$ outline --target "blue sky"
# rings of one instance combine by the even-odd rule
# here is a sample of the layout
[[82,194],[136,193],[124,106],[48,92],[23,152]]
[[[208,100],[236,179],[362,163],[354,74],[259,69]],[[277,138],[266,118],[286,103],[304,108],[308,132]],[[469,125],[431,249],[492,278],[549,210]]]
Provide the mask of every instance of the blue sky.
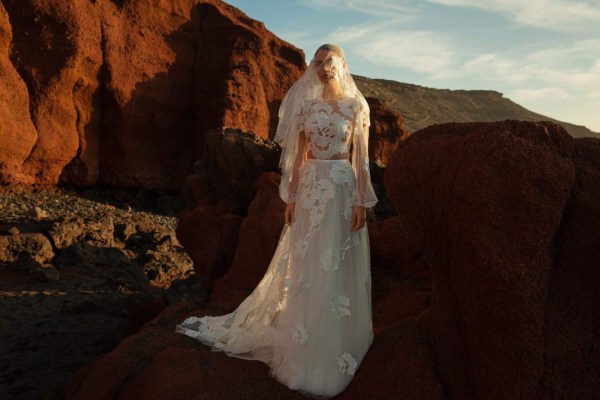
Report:
[[270,31],[303,50],[309,59],[320,44],[329,42],[343,46],[352,73],[373,78],[383,78],[436,88],[497,90],[505,96],[531,110],[564,121],[586,126],[600,133],[600,0],[318,0],[225,0],[253,18],[262,21]]

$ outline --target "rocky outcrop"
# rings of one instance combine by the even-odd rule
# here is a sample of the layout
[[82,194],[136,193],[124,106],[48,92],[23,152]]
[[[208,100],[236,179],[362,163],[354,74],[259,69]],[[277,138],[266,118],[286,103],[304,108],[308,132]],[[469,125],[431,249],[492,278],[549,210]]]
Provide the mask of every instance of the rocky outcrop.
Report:
[[419,325],[430,344],[438,376],[450,398],[533,399],[564,397],[595,398],[600,392],[597,345],[600,299],[595,289],[600,283],[600,250],[597,245],[600,238],[598,187],[600,183],[600,141],[591,139],[574,139],[556,124],[505,121],[500,123],[443,124],[424,129],[399,145],[386,174],[386,187],[398,214],[396,232],[411,232],[400,237],[409,254],[418,254],[431,270],[434,282],[430,305]]
[[239,229],[248,211],[248,205],[257,192],[256,180],[262,173],[277,170],[280,151],[278,146],[272,141],[262,139],[251,132],[246,132],[236,129],[220,129],[208,132],[202,149],[203,157],[194,164],[194,173],[187,178],[182,190],[189,206],[180,216],[176,232],[179,241],[193,260],[198,282],[206,289],[210,291],[213,280],[222,277],[232,263],[238,242]]
[[[102,37],[100,33],[101,19],[100,4],[80,1],[75,8],[71,2],[28,0],[24,1],[4,0],[3,3],[8,15],[9,27],[12,31],[12,39],[8,56],[10,67],[16,71],[20,85],[27,88],[22,92],[16,92],[28,105],[26,123],[33,128],[34,135],[28,134],[31,139],[27,140],[29,151],[25,156],[17,159],[10,156],[4,161],[16,167],[4,172],[0,178],[3,183],[57,183],[63,170],[72,160],[85,168],[85,172],[80,174],[79,181],[83,183],[94,183],[98,180],[102,109],[100,88],[102,59]],[[19,131],[12,130],[0,135],[1,147],[5,147],[6,135],[20,135]]]
[[0,183],[50,183],[67,182],[85,185],[100,183],[149,188],[178,188],[191,172],[207,130],[229,126],[255,132],[264,139],[274,134],[278,105],[287,89],[306,68],[302,51],[272,35],[262,24],[219,0],[193,0],[157,2],[146,0],[119,2],[108,0],[85,2],[26,0],[3,0],[0,10],[0,111],[3,122],[0,134]]
[[279,190],[280,176],[273,172],[268,172],[261,175],[256,182],[256,195],[248,208],[248,214],[240,226],[239,237],[234,259],[225,276],[216,282],[214,291],[211,296],[212,302],[222,308],[235,308],[258,284],[271,260],[274,253],[284,225],[284,215],[285,205],[279,196]]
[[386,167],[390,157],[396,149],[400,141],[404,140],[411,134],[404,128],[404,119],[398,112],[393,110],[378,99],[373,97],[366,97],[370,110],[369,147],[370,158],[380,167]]
[[37,139],[37,133],[29,114],[29,99],[27,87],[9,58],[13,35],[8,13],[0,2],[0,120],[3,124],[0,128],[0,181],[8,182],[19,181],[29,183],[35,179],[21,172],[22,165],[28,158]]
[[[399,216],[371,226],[375,340],[350,386],[339,398],[472,399],[537,399],[559,397],[596,398],[600,392],[597,343],[600,275],[599,232],[600,143],[594,139],[575,140],[556,124],[509,121],[498,123],[445,124],[418,131],[399,145],[386,174],[386,186]],[[268,248],[275,243],[282,223],[280,203],[275,202],[278,175],[265,174],[257,180],[258,192],[242,225],[233,266],[215,285],[212,300],[203,304],[185,303],[169,307],[139,333],[127,339],[105,357],[81,370],[69,383],[67,399],[90,399],[152,397],[173,398],[185,393],[203,393],[208,397],[233,398],[228,379],[235,373],[240,382],[253,382],[236,386],[238,394],[294,398],[293,391],[280,392],[282,386],[268,376],[267,366],[254,362],[261,374],[242,370],[249,362],[209,351],[192,340],[174,332],[174,326],[189,315],[220,315],[231,311],[251,292],[269,264]],[[159,377],[173,377],[178,389],[169,390]],[[195,379],[183,379],[193,371]],[[430,273],[434,284],[426,284]]]

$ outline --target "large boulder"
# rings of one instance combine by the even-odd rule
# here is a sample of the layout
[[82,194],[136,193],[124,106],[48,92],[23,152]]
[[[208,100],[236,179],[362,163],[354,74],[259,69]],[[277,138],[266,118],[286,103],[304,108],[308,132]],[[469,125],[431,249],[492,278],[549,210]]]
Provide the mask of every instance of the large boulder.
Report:
[[521,399],[566,398],[597,398],[600,393],[598,342],[600,263],[600,201],[600,141],[591,139],[572,139],[561,126],[551,123],[505,121],[494,123],[473,123],[436,125],[417,132],[401,143],[388,168],[385,181],[388,193],[398,213],[397,223],[404,242],[400,248],[419,255],[433,274],[431,302],[419,325],[428,341],[445,391],[450,398]]
[[194,163],[194,173],[187,177],[182,189],[186,201],[190,206],[209,205],[225,202],[235,209],[238,214],[245,214],[249,204],[256,192],[254,184],[257,178],[264,172],[277,170],[280,156],[280,147],[272,141],[263,139],[250,131],[246,132],[239,129],[225,128],[208,131],[201,148],[202,157]]
[[563,212],[562,224],[555,234],[554,245],[549,251],[554,256],[547,286],[548,298],[545,315],[544,334],[544,374],[540,384],[541,398],[574,398],[591,399],[600,397],[600,240],[600,140],[591,138],[579,138],[574,140],[573,161],[576,168],[575,180],[569,200]]

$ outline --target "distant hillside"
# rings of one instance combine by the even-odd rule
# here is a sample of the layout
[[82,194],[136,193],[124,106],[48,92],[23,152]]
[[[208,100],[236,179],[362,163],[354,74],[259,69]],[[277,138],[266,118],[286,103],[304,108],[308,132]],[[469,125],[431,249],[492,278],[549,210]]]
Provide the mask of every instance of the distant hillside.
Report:
[[378,98],[391,108],[401,113],[405,120],[405,126],[412,132],[434,124],[449,122],[468,122],[472,121],[485,122],[513,119],[528,121],[538,121],[542,120],[551,121],[561,124],[573,137],[593,137],[600,138],[600,133],[594,132],[585,127],[564,122],[530,111],[515,103],[498,92],[489,90],[460,90],[436,89],[384,79],[374,79],[353,75],[356,83],[363,95]]

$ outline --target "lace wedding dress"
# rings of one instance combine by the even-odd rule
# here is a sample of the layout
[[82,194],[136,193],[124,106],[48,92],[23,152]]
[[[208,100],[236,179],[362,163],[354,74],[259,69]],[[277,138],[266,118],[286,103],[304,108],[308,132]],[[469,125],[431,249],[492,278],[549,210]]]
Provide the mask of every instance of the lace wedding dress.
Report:
[[343,391],[352,379],[373,340],[371,308],[371,285],[368,235],[366,227],[356,231],[351,230],[352,205],[371,207],[377,202],[370,180],[368,161],[368,111],[354,96],[329,103],[321,100],[305,100],[296,116],[297,128],[300,133],[294,169],[282,178],[281,195],[285,202],[295,202],[294,223],[284,226],[276,251],[264,276],[253,292],[230,315],[191,317],[176,326],[176,330],[230,356],[261,361],[270,366],[270,375],[290,388],[312,398],[329,398]]

